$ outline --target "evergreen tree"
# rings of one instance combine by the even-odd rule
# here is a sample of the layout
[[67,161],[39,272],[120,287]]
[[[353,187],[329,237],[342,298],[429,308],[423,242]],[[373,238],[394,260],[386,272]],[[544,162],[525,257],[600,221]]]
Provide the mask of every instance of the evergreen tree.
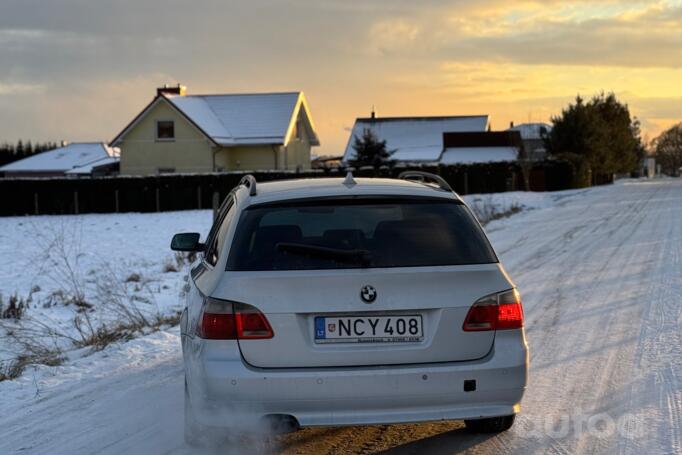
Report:
[[21,139],[20,140],[19,139],[15,148],[15,155],[17,159],[21,159],[25,157],[24,149],[24,145]]
[[386,140],[380,141],[370,129],[364,129],[361,137],[355,136],[354,139],[353,148],[355,151],[355,157],[348,161],[353,167],[358,168],[365,166],[372,166],[376,171],[382,166],[392,166],[394,162],[391,157],[395,151],[388,151],[386,145]]
[[4,142],[0,145],[0,166],[46,151],[47,151],[57,148],[56,143],[52,142],[41,143],[39,142],[34,143],[29,140],[24,145],[23,141],[19,140],[16,145]]
[[620,103],[612,92],[607,95],[602,93],[585,102],[580,96],[576,97],[576,101],[563,110],[560,116],[552,118],[553,128],[546,141],[547,148],[550,154],[570,161],[576,170],[576,186],[589,186],[597,174],[605,175],[630,172],[638,168],[644,149],[640,136],[640,127],[637,119],[632,119],[627,105]]
[[0,147],[0,166],[10,163],[14,160],[14,146],[4,141]]

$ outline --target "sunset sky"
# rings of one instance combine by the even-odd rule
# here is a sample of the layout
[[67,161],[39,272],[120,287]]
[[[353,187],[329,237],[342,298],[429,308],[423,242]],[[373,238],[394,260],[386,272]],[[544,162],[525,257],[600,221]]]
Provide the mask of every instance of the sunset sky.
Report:
[[188,87],[189,94],[303,90],[307,96],[322,144],[316,154],[341,154],[355,117],[368,115],[374,104],[379,116],[490,114],[493,129],[506,129],[510,122],[547,121],[579,93],[588,97],[599,91],[614,91],[641,120],[646,134],[652,138],[663,128],[682,120],[682,0],[640,1],[362,0],[216,0],[212,1],[102,0],[0,0],[0,142],[21,139],[46,140],[111,140],[153,96],[157,85],[180,82]]

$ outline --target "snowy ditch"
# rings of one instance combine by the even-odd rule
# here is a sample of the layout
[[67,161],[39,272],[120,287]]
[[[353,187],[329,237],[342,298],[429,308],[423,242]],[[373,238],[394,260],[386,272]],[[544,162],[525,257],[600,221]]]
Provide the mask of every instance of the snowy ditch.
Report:
[[18,376],[26,366],[33,363],[57,366],[76,352],[83,355],[102,349],[111,343],[124,341],[175,324],[182,307],[182,275],[186,273],[188,261],[184,255],[173,254],[167,247],[173,232],[190,230],[206,232],[211,221],[210,210],[153,214],[122,214],[66,216],[14,217],[0,219],[0,253],[6,259],[0,268],[0,379]]

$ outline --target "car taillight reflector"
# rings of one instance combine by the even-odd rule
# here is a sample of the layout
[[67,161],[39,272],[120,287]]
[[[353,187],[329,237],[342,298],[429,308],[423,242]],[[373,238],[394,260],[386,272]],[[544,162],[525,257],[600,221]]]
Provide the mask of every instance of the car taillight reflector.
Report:
[[259,310],[249,305],[217,301],[213,299],[209,299],[205,306],[197,332],[198,336],[205,339],[223,340],[250,339],[268,339],[273,337],[274,333],[266,317]]
[[204,312],[202,316],[201,322],[198,328],[198,336],[205,339],[224,340],[237,339],[237,329],[234,315],[230,313],[210,313]]
[[520,295],[515,289],[501,293],[490,295],[479,299],[470,309],[462,327],[464,331],[483,331],[498,330],[517,329],[523,327],[523,312]]
[[239,312],[236,314],[237,322],[238,339],[267,339],[272,338],[274,334],[270,325],[265,316],[259,311],[254,309],[254,312]]

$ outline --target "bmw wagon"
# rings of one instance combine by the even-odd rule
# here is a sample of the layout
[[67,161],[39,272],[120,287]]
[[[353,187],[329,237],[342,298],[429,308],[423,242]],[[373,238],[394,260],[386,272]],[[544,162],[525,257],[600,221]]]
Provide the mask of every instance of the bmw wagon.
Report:
[[189,443],[201,443],[206,434],[265,428],[271,431],[292,431],[302,427],[400,423],[461,419],[472,432],[498,432],[511,428],[527,383],[528,354],[520,295],[469,207],[437,176],[411,172],[398,179],[364,178],[325,178],[258,183],[249,175],[225,198],[204,241],[198,233],[175,234],[171,246],[172,250],[201,252],[188,277],[186,306],[181,318],[181,335],[185,372],[185,433]]

